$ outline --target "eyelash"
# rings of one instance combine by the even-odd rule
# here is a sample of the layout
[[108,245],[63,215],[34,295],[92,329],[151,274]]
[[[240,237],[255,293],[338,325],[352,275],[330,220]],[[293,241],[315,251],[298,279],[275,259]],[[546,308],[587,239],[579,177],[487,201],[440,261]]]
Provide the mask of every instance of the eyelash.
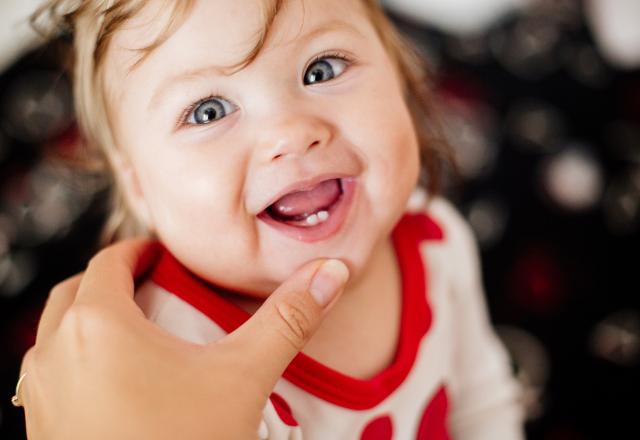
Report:
[[188,126],[193,125],[186,122],[190,114],[197,109],[199,105],[203,104],[205,102],[215,98],[224,99],[218,92],[215,92],[203,98],[202,98],[186,107],[181,114],[177,122],[177,128],[180,128],[184,126]]
[[315,63],[323,59],[328,58],[335,58],[339,59],[343,61],[347,64],[347,69],[354,61],[350,56],[342,52],[338,51],[327,51],[316,56],[305,66],[304,71],[305,73],[309,67]]
[[[221,99],[225,99],[217,92],[215,92],[203,98],[202,98],[186,107],[181,114],[177,122],[177,128],[180,128],[184,126],[192,126],[186,123],[189,115],[201,104],[209,100],[218,98]],[[319,61],[326,58],[335,58],[344,61],[346,65],[345,72],[354,62],[352,57],[340,51],[328,51],[315,56],[305,67],[303,73],[307,71],[310,66]]]

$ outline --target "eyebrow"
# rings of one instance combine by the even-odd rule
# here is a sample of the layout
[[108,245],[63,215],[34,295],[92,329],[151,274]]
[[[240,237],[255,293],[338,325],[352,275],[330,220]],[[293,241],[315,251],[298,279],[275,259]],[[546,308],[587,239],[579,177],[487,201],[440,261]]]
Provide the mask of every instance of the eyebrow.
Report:
[[[236,68],[232,66],[209,65],[185,71],[165,79],[160,83],[149,102],[148,109],[160,102],[163,97],[180,84],[186,82],[213,75],[222,76],[230,76],[246,67]],[[339,20],[334,20],[323,24],[295,39],[297,46],[301,46],[308,41],[328,33],[340,31],[345,31],[363,39],[366,39],[362,32],[347,22]]]

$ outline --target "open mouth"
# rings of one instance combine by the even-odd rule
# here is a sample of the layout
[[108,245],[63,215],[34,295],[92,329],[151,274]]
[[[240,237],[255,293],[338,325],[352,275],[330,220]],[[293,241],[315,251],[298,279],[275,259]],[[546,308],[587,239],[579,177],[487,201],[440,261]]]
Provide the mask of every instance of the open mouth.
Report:
[[287,235],[302,241],[316,241],[328,238],[338,230],[346,218],[347,212],[354,193],[355,179],[351,178],[335,178],[322,181],[310,188],[303,190],[293,191],[281,197],[270,205],[258,215],[258,218]]

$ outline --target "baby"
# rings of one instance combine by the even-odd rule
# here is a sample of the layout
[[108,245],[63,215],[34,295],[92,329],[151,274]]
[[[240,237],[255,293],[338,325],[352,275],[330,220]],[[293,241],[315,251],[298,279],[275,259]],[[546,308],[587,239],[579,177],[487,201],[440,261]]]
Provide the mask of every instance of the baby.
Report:
[[78,120],[88,146],[102,150],[115,178],[114,211],[108,226],[118,237],[144,232],[156,236],[166,249],[148,279],[141,283],[135,298],[148,317],[167,331],[197,344],[219,339],[245,321],[261,302],[301,265],[318,257],[342,259],[351,273],[349,284],[316,334],[279,380],[266,407],[258,436],[271,439],[517,439],[522,438],[517,391],[506,354],[491,329],[484,304],[477,257],[470,231],[452,207],[436,194],[439,162],[448,153],[433,140],[431,102],[418,59],[386,18],[376,0],[88,0],[76,1],[54,0],[46,8],[69,26],[74,38],[74,74]]

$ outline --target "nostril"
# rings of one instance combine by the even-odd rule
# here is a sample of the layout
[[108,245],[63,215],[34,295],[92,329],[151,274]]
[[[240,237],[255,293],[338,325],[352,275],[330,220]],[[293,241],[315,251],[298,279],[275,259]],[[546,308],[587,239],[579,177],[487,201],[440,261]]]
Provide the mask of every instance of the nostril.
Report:
[[[273,161],[281,159],[286,156],[292,154],[296,155],[305,153],[302,150],[298,151],[294,149],[279,149],[280,151],[272,156],[271,159]],[[316,140],[307,146],[306,151],[307,151],[317,146],[321,146],[321,142],[320,140]]]

